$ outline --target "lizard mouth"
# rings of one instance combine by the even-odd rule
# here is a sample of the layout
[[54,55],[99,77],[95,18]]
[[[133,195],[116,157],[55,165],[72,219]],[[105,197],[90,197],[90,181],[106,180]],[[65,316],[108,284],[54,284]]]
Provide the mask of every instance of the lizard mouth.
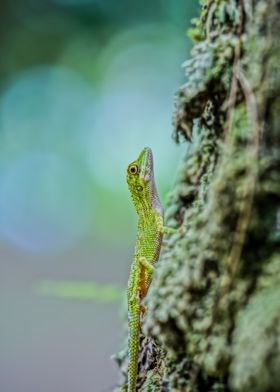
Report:
[[141,153],[139,157],[139,158],[141,162],[141,167],[140,178],[144,179],[142,180],[148,181],[151,179],[151,175],[153,170],[153,156],[152,151],[149,147],[145,147]]

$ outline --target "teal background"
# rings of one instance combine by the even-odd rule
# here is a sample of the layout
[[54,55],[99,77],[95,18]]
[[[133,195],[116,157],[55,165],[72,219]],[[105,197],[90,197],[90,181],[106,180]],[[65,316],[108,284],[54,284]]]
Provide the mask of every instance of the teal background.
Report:
[[175,172],[186,146],[178,146],[171,140],[175,90],[185,81],[181,64],[189,54],[191,44],[185,33],[191,18],[198,14],[197,0],[112,1],[92,0],[6,0],[1,3],[0,43],[1,47],[0,104],[0,310],[0,392],[99,392],[112,390],[118,380],[117,368],[110,356],[122,348],[126,337],[125,323],[126,317],[125,290],[136,234],[136,218],[125,180],[126,167],[146,145],[154,151],[156,177],[160,195],[164,204],[167,193],[175,179]]

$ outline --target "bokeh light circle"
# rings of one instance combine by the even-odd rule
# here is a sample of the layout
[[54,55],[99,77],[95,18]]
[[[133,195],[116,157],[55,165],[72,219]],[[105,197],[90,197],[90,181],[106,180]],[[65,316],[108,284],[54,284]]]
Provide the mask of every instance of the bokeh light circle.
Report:
[[48,148],[53,151],[62,150],[66,152],[76,153],[82,150],[86,142],[87,135],[93,122],[94,114],[95,97],[92,89],[77,73],[63,66],[43,66],[32,68],[19,74],[9,85],[0,100],[0,113],[1,145],[4,153],[17,152],[37,148],[44,149]]
[[55,154],[35,152],[27,155],[8,164],[2,169],[0,179],[0,230],[3,236],[12,243],[20,247],[35,251],[54,251],[64,249],[75,244],[86,232],[90,224],[92,203],[89,198],[88,180],[74,164]]

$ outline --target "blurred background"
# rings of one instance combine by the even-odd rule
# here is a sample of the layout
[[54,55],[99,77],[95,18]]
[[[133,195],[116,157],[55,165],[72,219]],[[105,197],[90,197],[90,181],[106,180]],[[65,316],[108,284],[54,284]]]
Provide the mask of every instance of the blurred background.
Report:
[[163,204],[185,147],[177,147],[171,139],[174,93],[184,80],[181,64],[189,54],[191,44],[185,33],[190,21],[198,12],[198,0],[144,0],[140,1],[122,0],[2,0],[0,19],[1,68],[0,83],[0,265],[0,392],[99,392],[112,390],[118,381],[117,367],[109,357],[122,348],[126,335],[125,326],[126,314],[125,291],[136,235],[136,216],[129,195],[125,179],[127,165],[136,158],[143,147],[150,146],[154,152],[156,179]]

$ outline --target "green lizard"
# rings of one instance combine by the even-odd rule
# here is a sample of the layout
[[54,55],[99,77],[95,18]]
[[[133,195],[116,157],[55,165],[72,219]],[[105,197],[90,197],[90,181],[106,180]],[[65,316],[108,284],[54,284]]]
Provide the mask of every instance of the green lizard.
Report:
[[159,199],[154,179],[153,162],[152,152],[150,148],[144,148],[139,157],[128,166],[127,171],[127,181],[132,198],[134,204],[138,215],[138,230],[134,256],[129,277],[127,294],[128,296],[128,309],[129,339],[128,346],[129,354],[128,377],[128,392],[135,392],[138,370],[138,360],[140,325],[140,319],[144,312],[144,308],[141,302],[146,295],[151,282],[152,274],[154,269],[153,264],[158,260],[163,236],[163,232],[172,233],[177,231],[171,228],[165,228],[163,224],[163,208]]

